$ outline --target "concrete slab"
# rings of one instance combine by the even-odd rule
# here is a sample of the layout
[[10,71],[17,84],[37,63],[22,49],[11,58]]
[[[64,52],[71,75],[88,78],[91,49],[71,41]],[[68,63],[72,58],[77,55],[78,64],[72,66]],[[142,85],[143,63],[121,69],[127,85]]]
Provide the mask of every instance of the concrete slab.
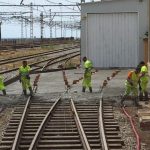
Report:
[[139,117],[144,116],[150,116],[150,110],[145,108],[146,109],[139,109],[137,113],[137,114]]
[[150,130],[150,116],[141,116],[139,119],[140,128],[143,130]]
[[144,130],[150,130],[150,101],[149,104],[145,104],[145,102],[140,102],[140,106],[141,105],[143,109],[139,109],[137,113],[140,126],[141,129]]
[[139,104],[143,107],[141,108],[149,109],[150,111],[150,101],[148,102],[140,101]]
[[[107,79],[107,77],[110,77],[115,70],[100,70],[95,74],[92,77],[92,79],[93,93],[89,93],[88,88],[85,93],[82,93],[82,81],[81,81],[77,84],[73,85],[72,86],[73,80],[77,80],[83,76],[83,69],[75,69],[77,70],[72,70],[66,71],[66,75],[70,84],[72,85],[69,93],[73,93],[70,95],[77,98],[76,99],[85,97],[90,99],[95,98],[99,98],[100,96],[100,91],[102,84],[103,86],[103,81]],[[63,93],[66,89],[63,79],[62,74],[62,72],[57,72],[53,73],[49,73],[41,74],[41,77],[38,85],[38,89],[36,95],[43,95],[47,93],[51,94],[56,93]],[[129,70],[121,70],[121,72],[116,75],[113,79],[109,81],[106,88],[104,88],[103,92],[103,96],[106,97],[110,97],[110,101],[116,100],[117,101],[120,103],[120,95],[124,93],[124,83],[126,79],[127,75],[127,74]],[[21,99],[17,97],[21,97],[22,91],[21,84],[18,82],[16,82],[8,86],[7,87],[7,91],[8,97],[5,98],[8,99],[9,102],[13,100],[9,100],[10,98],[15,99],[14,96],[15,94],[16,99],[20,100]],[[32,85],[35,78],[36,75],[32,75],[31,78]],[[133,104],[129,102],[130,107]],[[2,99],[1,96],[0,99]]]
[[[63,92],[65,89],[65,85],[62,76],[62,72],[54,72],[56,73],[51,73],[41,74],[40,83],[39,81],[38,89],[38,93],[48,93],[59,92]],[[106,91],[110,90],[111,91],[116,92],[112,94],[114,95],[118,95],[120,91],[121,90],[124,88],[124,81],[126,77],[128,71],[127,70],[123,70],[122,72],[117,75],[114,79],[110,81],[106,89]],[[108,76],[112,76],[111,75],[114,70],[100,70],[100,71],[93,75],[92,78],[93,92],[95,93],[99,92],[101,86],[103,82],[103,80],[107,79]],[[72,84],[73,80],[79,79],[79,78],[83,76],[83,71],[82,69],[78,69],[76,70],[72,70],[66,71],[66,74],[68,78],[69,83]],[[8,86],[7,87],[7,93],[10,94],[18,94],[22,93],[21,84],[18,82],[16,82]],[[81,81],[77,84],[72,86],[71,91],[74,92],[74,91],[81,92],[82,86],[82,81]],[[31,80],[32,84],[35,77],[35,75],[32,75],[31,78]],[[118,89],[119,91],[117,91]],[[110,92],[106,92],[108,93]]]

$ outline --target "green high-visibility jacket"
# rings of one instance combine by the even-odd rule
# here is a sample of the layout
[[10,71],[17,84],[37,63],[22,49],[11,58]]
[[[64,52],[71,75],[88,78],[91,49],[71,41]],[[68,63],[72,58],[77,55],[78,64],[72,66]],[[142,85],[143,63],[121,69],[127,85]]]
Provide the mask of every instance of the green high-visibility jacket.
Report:
[[148,74],[148,70],[147,66],[142,66],[141,71],[141,73],[144,73],[144,76],[143,76],[139,79],[144,82],[148,82],[149,78]]
[[4,90],[5,88],[4,83],[4,79],[1,75],[0,78],[0,90]]
[[92,69],[93,66],[91,61],[89,60],[87,60],[84,64],[84,68],[87,69]]
[[20,72],[21,77],[26,78],[27,74],[28,76],[31,69],[30,66],[27,65],[26,67],[21,66],[19,69],[19,74]]
[[84,66],[85,70],[84,77],[87,78],[85,77],[90,77],[91,76],[91,72],[92,66],[93,66],[91,61],[90,60],[86,60],[88,61],[84,62]]
[[[134,87],[135,85],[135,88],[138,84],[139,77],[138,74],[135,73],[135,71],[130,71],[128,74],[128,79],[130,79],[132,82]],[[127,79],[126,81],[126,85],[129,86],[130,86],[130,84]]]

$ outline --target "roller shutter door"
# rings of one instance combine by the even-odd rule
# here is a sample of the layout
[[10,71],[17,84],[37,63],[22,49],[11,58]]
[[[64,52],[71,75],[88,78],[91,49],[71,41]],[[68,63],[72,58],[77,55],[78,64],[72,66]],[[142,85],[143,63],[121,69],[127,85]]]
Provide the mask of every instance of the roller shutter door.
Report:
[[86,53],[89,58],[92,59],[95,67],[107,68],[112,67],[133,67],[137,66],[138,60],[138,56],[139,52],[138,48],[139,43],[138,22],[138,13],[114,13],[112,14],[88,14],[87,17],[87,41],[86,45],[87,45]]

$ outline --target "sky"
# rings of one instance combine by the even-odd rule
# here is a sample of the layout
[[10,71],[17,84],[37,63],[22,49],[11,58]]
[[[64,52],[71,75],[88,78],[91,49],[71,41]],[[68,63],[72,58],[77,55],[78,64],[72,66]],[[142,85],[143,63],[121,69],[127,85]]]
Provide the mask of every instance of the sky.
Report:
[[[21,21],[18,21],[18,19],[8,19],[7,21],[2,20],[2,24],[1,28],[2,38],[21,38]],[[52,12],[80,12],[80,11],[77,6],[72,6],[68,7],[62,6],[64,7],[55,7],[49,6],[51,7],[33,7],[33,16],[37,18],[41,17],[40,16],[40,14],[42,11],[44,15],[49,15],[49,10],[51,9]],[[41,4],[47,5],[51,5],[56,4],[63,5],[68,4],[66,5],[80,3],[81,0],[36,0],[23,0],[23,3],[24,5],[28,5],[31,3],[35,4],[36,5],[43,5]],[[0,7],[0,12],[28,12],[30,11],[30,7],[14,7],[10,6],[12,7]],[[79,37],[80,35],[80,31],[76,29],[62,29],[62,36],[67,37],[73,36],[75,37]],[[66,16],[61,18],[60,16],[56,16],[52,19],[55,21],[62,21],[70,21],[74,22],[75,21],[79,22],[80,21],[80,17],[78,16]],[[41,34],[40,33],[40,23],[34,21],[33,32],[34,39],[35,38],[39,38]],[[25,24],[25,21],[23,24],[23,38],[29,38],[30,36],[30,24]],[[20,5],[20,3],[22,0],[0,0],[0,5],[11,4]],[[61,37],[61,32],[60,28],[57,27],[55,31],[55,28],[52,29],[52,34],[53,38],[57,37]],[[44,36],[45,38],[49,38],[50,36],[50,30],[48,26],[44,25]],[[24,15],[22,16],[29,16],[30,14],[28,13]],[[89,2],[92,0],[85,0],[85,2]],[[46,18],[45,21],[49,21],[49,18]],[[76,14],[74,13],[70,13],[70,15]],[[3,15],[4,16],[0,16],[1,17],[7,17]],[[97,1],[99,0],[94,0]]]

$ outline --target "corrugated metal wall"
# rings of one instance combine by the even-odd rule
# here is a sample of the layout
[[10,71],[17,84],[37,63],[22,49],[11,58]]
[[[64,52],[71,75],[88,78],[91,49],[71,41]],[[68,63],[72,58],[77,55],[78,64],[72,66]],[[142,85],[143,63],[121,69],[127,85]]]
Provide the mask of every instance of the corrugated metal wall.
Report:
[[138,18],[138,13],[114,13],[112,14],[88,14],[87,19],[87,44],[86,42],[87,51],[86,53],[89,58],[93,61],[95,67],[100,67],[104,68],[113,67],[133,67],[137,66],[138,62],[138,56],[139,48],[138,50],[139,43],[139,39]]

